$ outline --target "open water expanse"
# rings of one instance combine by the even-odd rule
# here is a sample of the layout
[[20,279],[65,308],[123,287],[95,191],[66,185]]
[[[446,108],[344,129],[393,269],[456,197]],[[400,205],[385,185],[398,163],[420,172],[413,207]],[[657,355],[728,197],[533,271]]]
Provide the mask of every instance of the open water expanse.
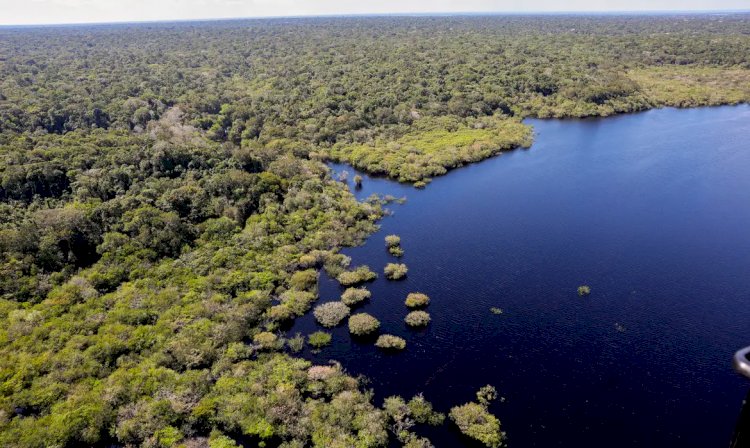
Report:
[[[515,151],[449,172],[423,190],[364,175],[364,186],[354,194],[363,199],[373,193],[407,197],[407,203],[388,206],[394,212],[364,246],[344,250],[354,265],[367,264],[381,276],[368,286],[374,297],[360,308],[381,320],[381,331],[406,337],[408,349],[398,354],[383,353],[370,344],[352,340],[345,325],[333,330],[333,344],[319,353],[304,354],[316,362],[338,359],[350,374],[368,376],[378,405],[387,395],[421,392],[442,411],[471,400],[479,387],[492,383],[503,398],[491,406],[507,433],[509,447],[727,447],[750,382],[732,371],[732,352],[750,343],[750,105],[680,110],[666,109],[600,119],[574,120],[529,120],[536,132],[533,147]],[[418,291],[430,295],[431,326],[415,332],[404,325],[406,294]],[[400,234],[409,271],[406,281],[385,281],[383,265],[397,260],[386,252],[384,235]],[[417,428],[439,447],[471,446],[449,423],[439,429]],[[337,300],[342,290],[336,282],[321,276],[321,302]],[[291,331],[306,334],[319,329],[311,313],[297,321]],[[581,298],[575,290],[582,284],[591,285],[592,295]],[[333,170],[356,174],[350,167],[333,164]],[[491,306],[503,309],[499,316],[490,312]]]

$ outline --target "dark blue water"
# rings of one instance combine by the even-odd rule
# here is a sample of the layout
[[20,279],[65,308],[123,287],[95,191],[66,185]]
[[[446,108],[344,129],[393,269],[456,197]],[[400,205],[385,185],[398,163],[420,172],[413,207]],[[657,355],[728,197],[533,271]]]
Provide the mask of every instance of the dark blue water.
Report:
[[[385,250],[384,235],[400,234],[409,271],[406,281],[388,282],[382,277],[368,286],[374,298],[361,309],[381,319],[383,331],[407,338],[407,351],[394,355],[383,354],[371,345],[351,340],[344,325],[334,330],[334,345],[309,357],[319,363],[336,358],[350,373],[368,376],[379,404],[387,395],[422,392],[442,411],[472,399],[477,387],[493,384],[505,399],[490,408],[500,418],[512,447],[727,447],[743,399],[750,384],[733,372],[730,361],[733,351],[750,344],[750,106],[684,110],[667,109],[603,119],[559,121],[531,120],[537,137],[533,146],[450,172],[422,190],[366,176],[360,199],[374,192],[408,197],[407,204],[391,206],[395,215],[382,220],[382,229],[363,246],[346,250],[354,265],[367,264],[379,272],[392,259]],[[403,324],[405,295],[414,290],[430,295],[433,323],[424,331],[411,331]],[[426,432],[437,446],[468,446],[450,425]],[[321,301],[336,300],[342,290],[326,277],[321,282]],[[291,330],[306,333],[319,329],[308,315]],[[576,287],[588,283],[593,293],[584,299],[577,296]],[[490,307],[501,307],[503,315],[492,315]]]

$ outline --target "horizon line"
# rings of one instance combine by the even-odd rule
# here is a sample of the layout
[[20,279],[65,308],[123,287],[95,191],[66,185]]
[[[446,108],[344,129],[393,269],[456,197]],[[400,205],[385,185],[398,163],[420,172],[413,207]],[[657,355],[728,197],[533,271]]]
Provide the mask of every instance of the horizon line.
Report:
[[264,20],[295,19],[338,18],[397,17],[437,17],[480,16],[529,16],[562,15],[596,16],[611,15],[645,15],[703,15],[726,14],[750,14],[750,9],[689,9],[685,10],[675,9],[665,10],[614,10],[610,11],[598,10],[572,10],[546,11],[540,10],[518,11],[466,11],[444,12],[410,12],[376,13],[322,14],[278,15],[256,16],[218,17],[183,19],[154,19],[111,21],[87,21],[73,22],[39,23],[0,24],[0,29],[23,28],[39,28],[118,25],[161,24],[239,21]]

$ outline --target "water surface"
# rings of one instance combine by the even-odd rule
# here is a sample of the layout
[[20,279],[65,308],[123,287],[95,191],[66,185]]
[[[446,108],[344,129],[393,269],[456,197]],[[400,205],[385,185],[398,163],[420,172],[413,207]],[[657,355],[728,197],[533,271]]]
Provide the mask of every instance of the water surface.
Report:
[[[582,120],[530,120],[536,131],[535,145],[450,172],[422,190],[364,175],[364,187],[354,193],[362,199],[373,193],[407,196],[407,204],[390,206],[394,212],[364,246],[345,250],[355,264],[369,264],[382,277],[368,285],[374,299],[360,308],[382,320],[382,331],[407,338],[407,351],[394,355],[381,353],[374,346],[350,340],[345,325],[333,330],[334,344],[317,354],[305,353],[317,363],[336,358],[351,373],[369,377],[378,405],[387,395],[421,392],[442,411],[472,399],[477,388],[492,383],[504,398],[490,408],[501,419],[511,447],[726,447],[749,384],[731,370],[732,353],[750,341],[750,106],[682,110],[666,109],[602,119]],[[426,330],[414,331],[404,326],[404,297],[414,290],[430,295],[433,322]],[[385,251],[384,235],[400,234],[409,271],[406,281],[390,282],[382,278],[383,265],[396,260]],[[470,445],[450,426],[425,430],[437,447]],[[342,289],[327,277],[321,279],[321,301],[336,300]],[[292,332],[308,333],[319,329],[310,314],[296,322]],[[593,293],[584,299],[577,296],[576,287],[588,283]],[[490,307],[502,308],[502,315],[491,314]]]

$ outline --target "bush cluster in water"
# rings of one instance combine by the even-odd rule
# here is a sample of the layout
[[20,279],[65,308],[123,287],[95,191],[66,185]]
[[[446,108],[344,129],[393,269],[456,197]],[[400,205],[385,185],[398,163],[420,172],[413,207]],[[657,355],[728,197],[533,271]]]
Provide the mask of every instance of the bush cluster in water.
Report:
[[352,271],[345,271],[338,275],[337,280],[344,286],[352,286],[357,284],[366,282],[374,280],[377,278],[377,274],[370,270],[369,266],[360,266]]
[[386,246],[390,254],[394,256],[399,257],[403,256],[404,252],[400,244],[402,239],[396,235],[389,235],[385,237]]
[[408,271],[408,267],[404,264],[388,263],[384,269],[385,276],[390,280],[397,280],[401,279],[405,277]]
[[402,350],[406,347],[406,342],[403,338],[393,335],[388,334],[384,334],[379,336],[375,344],[379,348],[385,349]]
[[445,418],[444,414],[434,411],[432,404],[427,401],[420,393],[407,402],[401,396],[393,396],[389,397],[384,400],[383,409],[388,418],[390,426],[395,435],[405,448],[428,448],[433,446],[430,441],[415,434],[411,430],[415,423],[435,426],[443,424]]
[[324,327],[335,327],[345,318],[350,314],[350,309],[342,302],[330,302],[317,306],[314,310],[314,315],[317,321]]
[[500,429],[500,421],[492,414],[488,410],[488,405],[498,396],[494,386],[488,385],[481,388],[477,393],[477,402],[470,402],[460,406],[453,407],[450,412],[450,418],[458,427],[462,433],[478,441],[491,448],[497,448],[503,443],[504,437],[504,433]]
[[589,295],[591,292],[591,288],[587,285],[583,285],[578,287],[578,295],[582,297],[585,296]]
[[431,320],[429,313],[422,311],[411,311],[405,318],[405,323],[412,327],[420,327],[425,326],[429,324]]
[[379,329],[380,323],[376,318],[366,313],[353,314],[349,319],[348,324],[350,333],[357,336],[361,336],[373,333]]
[[409,293],[405,301],[405,305],[409,308],[418,308],[426,306],[430,303],[430,299],[426,294],[420,293]]
[[354,306],[359,304],[367,300],[371,297],[371,292],[364,288],[355,288],[351,287],[346,289],[343,293],[341,297],[341,301],[348,306]]
[[319,349],[330,344],[332,337],[330,333],[325,332],[321,331],[317,331],[308,335],[308,341],[309,345],[317,349]]

